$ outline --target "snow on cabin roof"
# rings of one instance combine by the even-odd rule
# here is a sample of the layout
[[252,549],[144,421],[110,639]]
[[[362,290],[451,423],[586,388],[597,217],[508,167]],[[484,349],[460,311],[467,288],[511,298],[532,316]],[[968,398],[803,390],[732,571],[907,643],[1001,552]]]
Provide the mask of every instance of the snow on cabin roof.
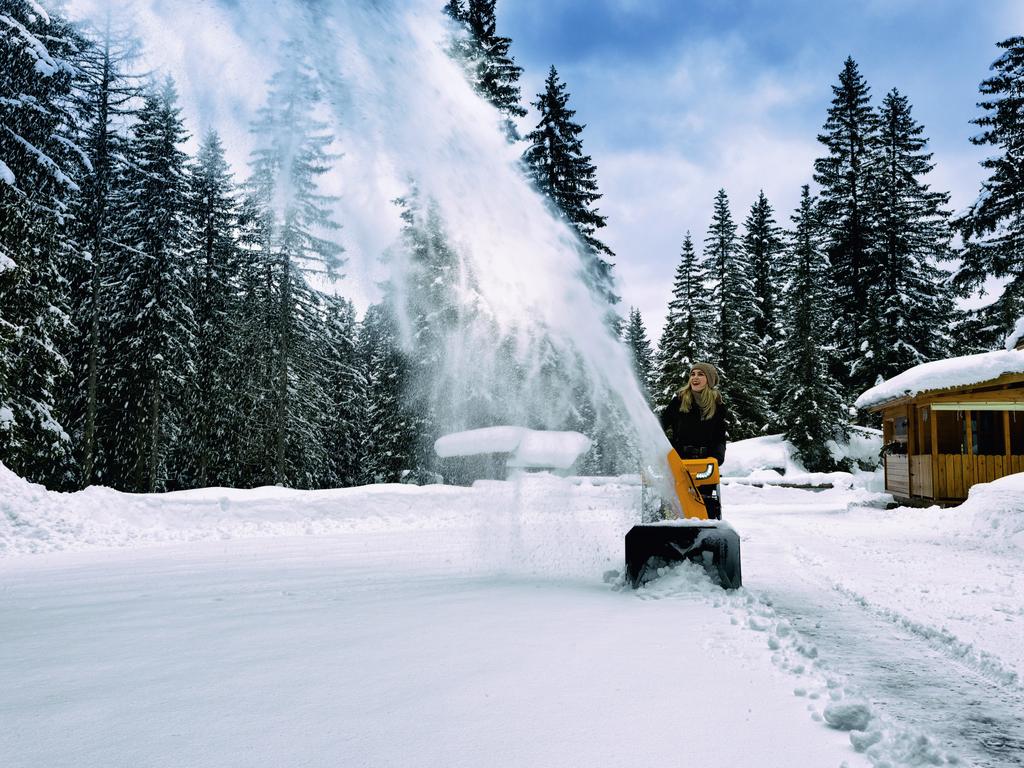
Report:
[[1005,374],[1024,373],[1024,350],[1000,350],[991,352],[933,361],[916,366],[888,380],[882,382],[860,395],[854,405],[860,410],[903,397],[912,397],[926,391],[974,385],[994,380]]

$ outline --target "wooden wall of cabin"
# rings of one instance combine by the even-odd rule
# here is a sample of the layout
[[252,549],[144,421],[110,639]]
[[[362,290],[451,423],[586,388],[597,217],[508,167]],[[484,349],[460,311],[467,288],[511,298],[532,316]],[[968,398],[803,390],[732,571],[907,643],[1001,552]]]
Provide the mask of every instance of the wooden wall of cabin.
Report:
[[990,482],[1006,475],[1024,471],[1024,411],[968,410],[931,410],[931,402],[918,405],[908,404],[887,410],[883,417],[883,444],[887,446],[884,464],[886,489],[896,496],[930,498],[943,501],[955,501],[965,499],[971,486],[977,483]]

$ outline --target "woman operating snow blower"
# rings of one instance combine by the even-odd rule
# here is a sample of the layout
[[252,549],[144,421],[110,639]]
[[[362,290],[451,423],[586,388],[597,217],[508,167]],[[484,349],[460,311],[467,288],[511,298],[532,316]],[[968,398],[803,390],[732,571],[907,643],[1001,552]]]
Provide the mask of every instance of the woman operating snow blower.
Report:
[[728,426],[730,415],[717,388],[719,377],[718,372],[712,364],[697,362],[691,368],[689,380],[661,413],[661,424],[672,446],[666,459],[673,478],[682,518],[673,512],[675,518],[637,525],[628,532],[625,539],[626,578],[637,588],[657,574],[658,568],[683,560],[700,561],[720,586],[731,590],[742,585],[739,537],[730,525],[721,521],[721,504],[719,496],[719,464],[724,460]]
[[[681,388],[661,413],[661,425],[672,446],[681,459],[686,460],[714,457],[721,466],[725,458],[728,425],[731,415],[723,402],[718,388],[719,376],[717,369],[709,363],[697,362],[692,364],[688,384]],[[699,490],[706,504],[708,518],[721,519],[721,508],[718,485],[699,485]]]

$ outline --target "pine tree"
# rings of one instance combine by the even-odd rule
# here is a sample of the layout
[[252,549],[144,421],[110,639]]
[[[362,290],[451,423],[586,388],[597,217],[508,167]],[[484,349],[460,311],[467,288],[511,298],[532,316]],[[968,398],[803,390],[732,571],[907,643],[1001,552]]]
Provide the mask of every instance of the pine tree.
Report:
[[407,355],[411,375],[408,390],[403,393],[418,415],[418,435],[416,443],[410,447],[411,464],[406,469],[425,472],[435,464],[433,444],[444,428],[456,428],[457,412],[466,406],[461,390],[462,382],[451,379],[447,366],[450,342],[467,343],[460,331],[460,312],[458,286],[461,279],[459,258],[451,246],[436,203],[423,200],[414,186],[408,196],[398,201],[403,222],[402,239],[407,261],[402,311],[410,322],[411,342]]
[[80,141],[86,162],[80,182],[81,192],[75,200],[75,236],[81,250],[67,266],[70,289],[71,315],[75,328],[74,342],[70,346],[68,357],[72,373],[71,387],[66,396],[71,409],[75,440],[80,457],[81,481],[85,486],[93,482],[97,461],[97,428],[102,362],[109,354],[103,328],[102,316],[107,302],[106,288],[114,279],[109,262],[110,241],[116,237],[119,198],[125,199],[124,191],[117,185],[126,178],[121,166],[128,153],[125,128],[134,118],[136,104],[143,96],[136,79],[125,72],[136,53],[136,45],[127,35],[114,31],[108,14],[106,26],[79,53],[76,64],[81,77],[78,99],[81,115]]
[[396,320],[386,304],[376,304],[369,307],[363,320],[359,338],[359,356],[366,380],[367,405],[365,443],[366,447],[365,482],[375,483],[398,482],[414,461],[419,437],[420,418],[405,395],[410,387],[411,368],[400,347]]
[[529,176],[536,187],[574,230],[585,248],[584,266],[589,284],[609,306],[609,315],[615,314],[610,308],[620,300],[614,292],[613,265],[605,257],[614,258],[612,250],[597,238],[596,231],[606,225],[606,220],[593,205],[602,196],[598,191],[595,166],[584,152],[580,135],[584,126],[572,121],[576,111],[568,108],[569,96],[553,65],[545,82],[545,89],[533,104],[540,114],[538,126],[525,137],[530,145],[523,154]]
[[779,403],[781,421],[785,426],[785,437],[794,445],[798,457],[809,471],[827,471],[837,468],[837,463],[828,449],[828,440],[843,442],[846,438],[846,415],[841,395],[831,373],[835,350],[829,340],[828,322],[833,290],[828,279],[830,267],[823,250],[823,237],[814,199],[806,184],[802,189],[800,205],[792,217],[794,229],[790,239],[790,262],[792,270],[781,310],[785,313],[788,331],[780,347],[779,375],[776,379],[777,393],[774,399]]
[[[261,142],[250,158],[251,175],[248,184],[249,230],[244,238],[262,259],[269,303],[266,308],[271,335],[269,372],[272,379],[265,384],[270,404],[269,433],[274,452],[268,458],[274,484],[309,485],[325,468],[325,457],[308,453],[324,442],[315,434],[326,394],[315,363],[318,352],[312,346],[319,308],[306,280],[307,275],[335,276],[342,263],[342,247],[322,234],[340,227],[331,217],[330,206],[334,199],[319,192],[318,179],[330,171],[332,156],[327,152],[334,139],[314,114],[322,96],[307,55],[294,40],[284,46],[281,69],[270,79],[267,102],[259,111],[252,129]],[[314,463],[306,467],[303,457]]]
[[361,484],[364,479],[363,466],[367,457],[362,438],[366,431],[365,421],[367,406],[366,377],[359,358],[356,313],[352,302],[336,296],[323,296],[327,311],[324,329],[327,345],[327,390],[330,400],[325,437],[326,450],[329,460],[327,484],[331,487],[347,487]]
[[495,0],[466,0],[465,6],[460,0],[450,0],[444,10],[463,30],[463,36],[455,39],[452,48],[452,55],[463,64],[475,89],[499,111],[503,118],[503,128],[510,141],[518,141],[519,137],[514,120],[526,116],[527,110],[521,105],[521,95],[518,81],[523,71],[509,54],[511,39],[497,35],[496,26]]
[[767,425],[767,409],[763,365],[753,327],[756,310],[750,268],[740,247],[726,192],[723,188],[716,195],[712,219],[705,242],[704,258],[711,280],[711,300],[713,312],[712,357],[722,373],[721,389],[735,419],[729,433],[734,440],[759,435]]
[[108,314],[111,356],[106,388],[104,439],[109,443],[103,484],[147,493],[180,483],[168,463],[169,450],[176,442],[185,419],[185,381],[194,375],[195,329],[190,290],[191,265],[186,254],[186,155],[179,147],[186,139],[173,82],[168,78],[160,89],[147,92],[130,141],[125,197],[130,203],[118,228],[118,245],[111,255],[113,278]]
[[742,246],[745,258],[749,265],[753,285],[754,303],[753,330],[764,372],[775,370],[774,351],[780,336],[780,322],[777,311],[780,276],[780,259],[785,246],[781,229],[775,221],[773,209],[762,190],[752,206],[744,225],[745,230],[742,240]]
[[871,325],[877,322],[870,300],[870,286],[880,275],[873,260],[877,245],[876,220],[869,203],[873,194],[874,148],[877,144],[878,118],[870,104],[870,92],[853,59],[848,57],[839,76],[839,84],[832,88],[834,94],[822,134],[817,137],[828,151],[827,156],[815,160],[814,181],[821,186],[820,212],[828,237],[826,247],[831,267],[831,281],[839,287],[831,319],[832,337],[837,345],[839,366],[835,372],[846,391],[862,391],[875,383],[878,372],[873,359],[878,351],[870,348]]
[[947,353],[951,300],[944,286],[949,276],[937,267],[936,260],[950,257],[949,241],[951,233],[947,224],[949,193],[931,191],[924,178],[932,169],[931,154],[925,151],[927,139],[922,136],[923,128],[913,120],[909,100],[894,88],[884,99],[880,114],[877,187],[873,206],[878,212],[879,247],[884,276],[870,287],[872,305],[878,308],[877,338],[870,346],[877,351],[874,368],[880,376],[887,379],[915,365],[942,357]]
[[654,373],[654,354],[639,309],[631,307],[625,338],[626,344],[630,351],[635,375],[643,393],[648,402],[652,402],[652,397]]
[[0,249],[0,461],[22,476],[54,486],[69,487],[76,477],[66,415],[58,398],[69,372],[65,353],[70,332],[66,278],[59,265],[68,263],[75,247],[70,238],[74,197],[80,191],[76,182],[82,154],[73,130],[77,119],[73,95],[79,74],[73,62],[85,43],[61,17],[49,17],[36,3],[10,0],[0,5]]
[[996,347],[1024,311],[1024,210],[1024,37],[1013,36],[997,44],[1004,51],[991,66],[995,73],[980,84],[982,99],[977,105],[985,113],[971,121],[981,128],[981,133],[971,138],[973,145],[994,147],[998,151],[980,163],[989,172],[977,200],[953,223],[963,236],[964,244],[960,269],[954,276],[954,285],[964,296],[978,288],[989,277],[1007,279],[1002,294],[981,312],[973,323],[979,344],[989,349]]
[[187,253],[192,266],[191,302],[194,308],[196,335],[195,373],[187,382],[187,398],[192,417],[190,429],[180,442],[180,467],[187,468],[188,484],[203,486],[224,484],[230,475],[231,457],[222,450],[234,427],[242,419],[236,412],[236,388],[232,372],[249,361],[232,357],[232,342],[237,336],[235,304],[238,300],[240,261],[239,246],[236,240],[240,218],[235,186],[219,136],[211,130],[204,138],[187,177],[185,205],[189,234]]
[[655,389],[655,403],[663,408],[687,381],[691,363],[710,357],[712,341],[710,336],[713,311],[710,297],[705,286],[706,278],[705,272],[698,260],[689,231],[684,238],[680,260],[676,270],[671,299],[668,305],[668,312],[656,355],[657,369]]

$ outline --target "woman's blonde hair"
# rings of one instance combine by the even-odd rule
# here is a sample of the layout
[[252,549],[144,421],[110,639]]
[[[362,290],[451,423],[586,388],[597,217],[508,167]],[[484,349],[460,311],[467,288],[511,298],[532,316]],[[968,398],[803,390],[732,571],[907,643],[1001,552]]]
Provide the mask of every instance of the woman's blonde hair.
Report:
[[719,398],[717,390],[709,386],[706,387],[698,393],[694,393],[691,389],[689,383],[677,392],[681,401],[680,411],[689,412],[692,408],[695,400],[700,410],[701,420],[709,420],[715,415],[717,403]]

